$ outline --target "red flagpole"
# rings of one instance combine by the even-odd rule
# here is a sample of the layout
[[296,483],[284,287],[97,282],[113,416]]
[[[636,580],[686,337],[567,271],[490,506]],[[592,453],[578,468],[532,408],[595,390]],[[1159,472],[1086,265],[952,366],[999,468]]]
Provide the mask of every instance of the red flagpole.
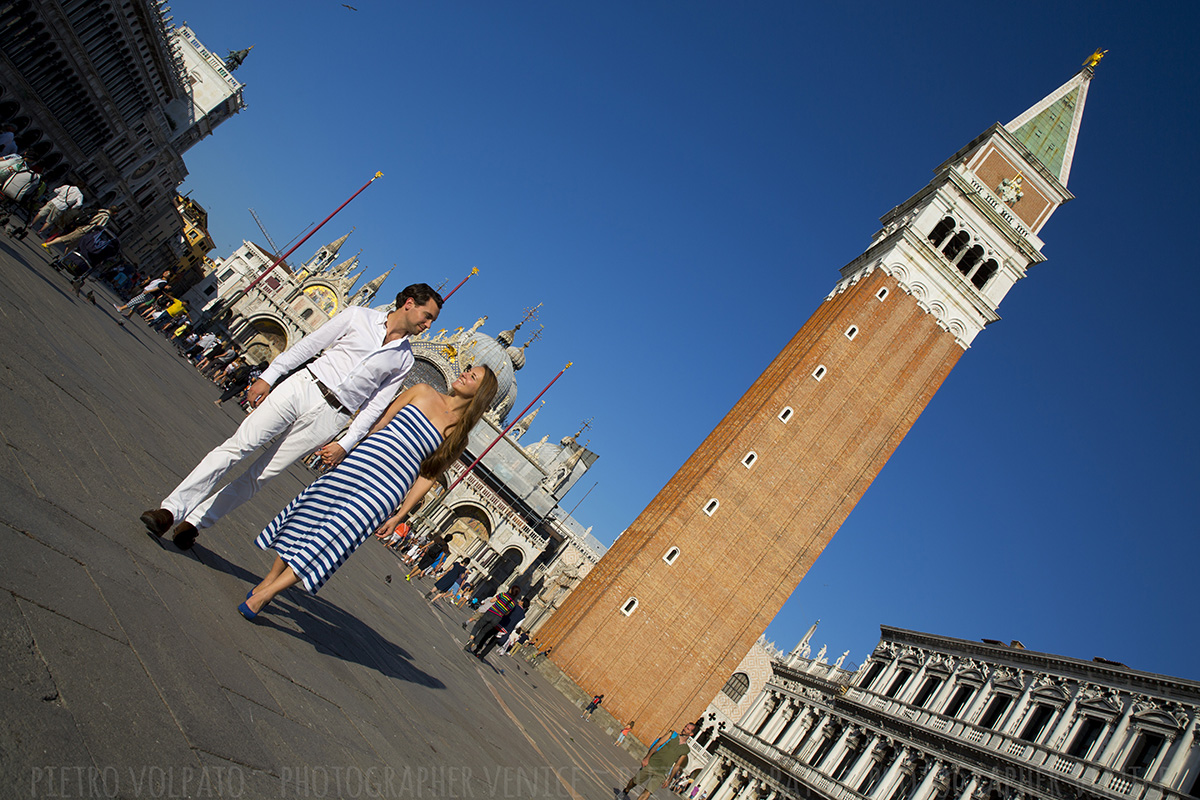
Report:
[[277,266],[302,245],[322,227],[378,178],[382,177],[383,173],[377,171],[373,177],[348,199],[344,202],[318,225],[285,253],[277,258],[262,274],[243,289],[235,300],[225,305],[230,308],[243,297],[255,286],[266,277]]
[[448,294],[443,297],[443,301],[447,300],[473,276],[479,273],[478,267],[473,267],[467,276],[455,287]]
[[441,496],[446,497],[486,455],[517,423],[554,383],[571,367],[573,362],[568,362],[564,367],[550,382],[519,414],[514,416],[513,420],[463,472],[447,489]]

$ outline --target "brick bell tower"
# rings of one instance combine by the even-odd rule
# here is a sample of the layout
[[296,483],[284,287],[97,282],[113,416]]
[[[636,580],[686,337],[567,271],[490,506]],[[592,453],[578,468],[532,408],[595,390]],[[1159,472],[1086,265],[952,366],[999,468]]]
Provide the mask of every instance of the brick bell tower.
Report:
[[1073,78],[1007,125],[995,124],[937,168],[931,183],[882,218],[883,226],[865,253],[841,269],[841,277],[825,301],[536,635],[541,646],[553,646],[552,660],[588,694],[605,693],[605,708],[622,720],[635,719],[644,738],[696,718],[719,691],[857,503],[973,339],[998,317],[997,306],[1030,266],[1044,260],[1038,233],[1056,208],[1073,197],[1066,187],[1087,92],[1099,50]]

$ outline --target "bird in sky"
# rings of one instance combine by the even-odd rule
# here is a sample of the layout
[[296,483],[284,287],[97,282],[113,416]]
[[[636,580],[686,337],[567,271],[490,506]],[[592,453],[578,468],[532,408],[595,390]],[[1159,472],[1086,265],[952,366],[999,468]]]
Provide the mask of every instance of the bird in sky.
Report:
[[358,9],[357,8],[344,3],[343,2],[342,6],[352,11],[357,11]]

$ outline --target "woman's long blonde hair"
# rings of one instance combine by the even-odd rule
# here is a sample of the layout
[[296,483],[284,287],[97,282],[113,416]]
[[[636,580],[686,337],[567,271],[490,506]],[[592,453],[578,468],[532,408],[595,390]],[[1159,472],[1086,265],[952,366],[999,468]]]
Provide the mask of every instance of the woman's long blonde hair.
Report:
[[484,370],[484,375],[475,394],[457,422],[452,425],[438,448],[423,461],[420,472],[422,477],[436,480],[465,450],[470,431],[479,421],[492,403],[498,390],[498,380],[492,369],[486,365],[479,364]]

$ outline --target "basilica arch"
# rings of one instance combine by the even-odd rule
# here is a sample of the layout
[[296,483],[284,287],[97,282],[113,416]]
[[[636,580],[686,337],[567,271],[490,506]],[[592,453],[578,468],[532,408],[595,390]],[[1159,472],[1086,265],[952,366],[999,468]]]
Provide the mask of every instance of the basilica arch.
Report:
[[451,507],[451,515],[443,524],[440,531],[441,535],[449,540],[452,554],[466,554],[478,548],[480,541],[485,547],[490,540],[495,524],[486,510],[469,502],[465,502]]
[[514,545],[506,548],[491,568],[490,579],[497,586],[502,586],[515,574],[519,571],[525,559],[525,554],[520,547]]
[[238,333],[237,338],[242,345],[245,353],[251,362],[261,362],[272,360],[287,349],[289,343],[286,324],[278,318],[270,315],[259,315],[248,320],[246,326]]

